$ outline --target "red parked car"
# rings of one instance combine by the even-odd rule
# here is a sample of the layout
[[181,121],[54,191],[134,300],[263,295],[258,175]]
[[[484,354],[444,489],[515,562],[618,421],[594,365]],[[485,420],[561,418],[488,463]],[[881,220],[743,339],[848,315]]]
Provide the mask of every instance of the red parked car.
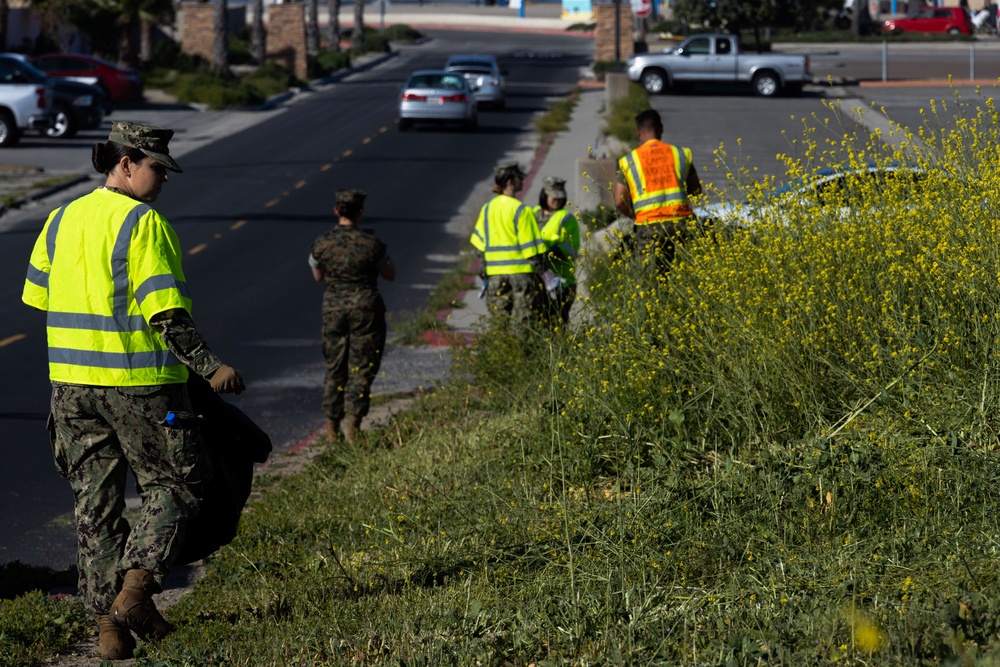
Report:
[[903,18],[885,20],[883,24],[883,31],[895,34],[906,32],[935,33],[946,33],[952,35],[973,35],[974,28],[969,11],[962,7],[925,7]]
[[140,100],[143,95],[143,86],[140,74],[137,70],[120,66],[104,59],[75,53],[55,53],[32,57],[30,62],[49,75],[77,80],[103,88],[113,102],[124,102]]

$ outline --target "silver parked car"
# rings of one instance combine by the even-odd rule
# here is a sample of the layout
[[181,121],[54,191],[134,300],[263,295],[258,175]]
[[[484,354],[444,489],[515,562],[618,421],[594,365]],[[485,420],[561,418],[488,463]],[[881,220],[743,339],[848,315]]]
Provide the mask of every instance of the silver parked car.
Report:
[[478,123],[477,105],[471,89],[464,76],[458,73],[439,70],[419,70],[412,73],[401,91],[399,107],[399,130],[406,131],[416,122],[459,122],[469,129],[475,128]]
[[473,90],[476,102],[481,106],[487,105],[499,109],[505,108],[506,96],[504,76],[507,72],[500,68],[494,56],[488,55],[453,55],[447,60],[445,70],[463,73]]

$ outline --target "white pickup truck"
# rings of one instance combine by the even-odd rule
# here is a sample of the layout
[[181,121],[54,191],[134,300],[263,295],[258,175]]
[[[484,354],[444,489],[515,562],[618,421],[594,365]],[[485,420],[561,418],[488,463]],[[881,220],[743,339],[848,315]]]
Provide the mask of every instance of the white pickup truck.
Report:
[[742,52],[738,37],[730,34],[701,34],[690,37],[676,46],[659,53],[638,54],[627,60],[628,79],[640,83],[649,93],[658,94],[677,84],[710,83],[749,83],[757,95],[768,97],[784,92],[799,93],[804,83],[811,81],[808,56],[766,53],[750,54]]

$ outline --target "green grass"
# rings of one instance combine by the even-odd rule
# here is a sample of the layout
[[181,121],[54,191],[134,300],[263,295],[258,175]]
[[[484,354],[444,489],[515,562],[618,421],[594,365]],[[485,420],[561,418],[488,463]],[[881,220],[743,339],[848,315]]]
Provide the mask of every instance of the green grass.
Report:
[[69,600],[56,600],[36,590],[12,599],[0,600],[0,667],[30,667],[43,664],[53,654],[63,652],[96,632],[96,622],[77,601]]
[[536,132],[543,136],[553,132],[561,132],[566,131],[574,109],[579,100],[579,92],[578,90],[554,102],[546,112],[536,118],[534,123]]
[[631,145],[636,145],[637,139],[635,131],[635,117],[641,112],[650,108],[650,104],[648,94],[641,85],[630,81],[627,95],[612,102],[610,109],[606,111],[604,124],[602,129],[605,135],[613,137]]
[[471,268],[474,258],[471,252],[462,255],[454,267],[444,275],[429,293],[424,307],[414,314],[390,320],[393,336],[392,342],[396,344],[422,344],[426,342],[423,337],[424,332],[435,331],[447,332],[450,328],[447,323],[438,320],[438,312],[446,310],[452,310],[463,307],[461,300],[456,298],[462,293],[475,288]]

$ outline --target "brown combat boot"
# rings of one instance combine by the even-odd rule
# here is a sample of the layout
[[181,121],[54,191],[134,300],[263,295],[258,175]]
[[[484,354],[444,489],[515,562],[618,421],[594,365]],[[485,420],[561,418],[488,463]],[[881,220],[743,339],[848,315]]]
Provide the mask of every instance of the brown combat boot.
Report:
[[361,431],[361,427],[362,417],[355,415],[346,415],[344,422],[344,438],[349,443],[355,442]]
[[327,434],[330,441],[336,443],[342,439],[342,435],[340,431],[340,421],[328,419],[327,422]]
[[136,644],[131,632],[127,629],[116,626],[109,615],[99,615],[98,619],[99,629],[99,649],[101,658],[111,660],[122,660],[132,658]]
[[159,613],[152,600],[152,595],[161,591],[151,572],[139,569],[133,569],[126,572],[122,589],[112,604],[110,615],[116,625],[133,631],[143,638],[150,636],[161,638],[173,630],[173,626]]

